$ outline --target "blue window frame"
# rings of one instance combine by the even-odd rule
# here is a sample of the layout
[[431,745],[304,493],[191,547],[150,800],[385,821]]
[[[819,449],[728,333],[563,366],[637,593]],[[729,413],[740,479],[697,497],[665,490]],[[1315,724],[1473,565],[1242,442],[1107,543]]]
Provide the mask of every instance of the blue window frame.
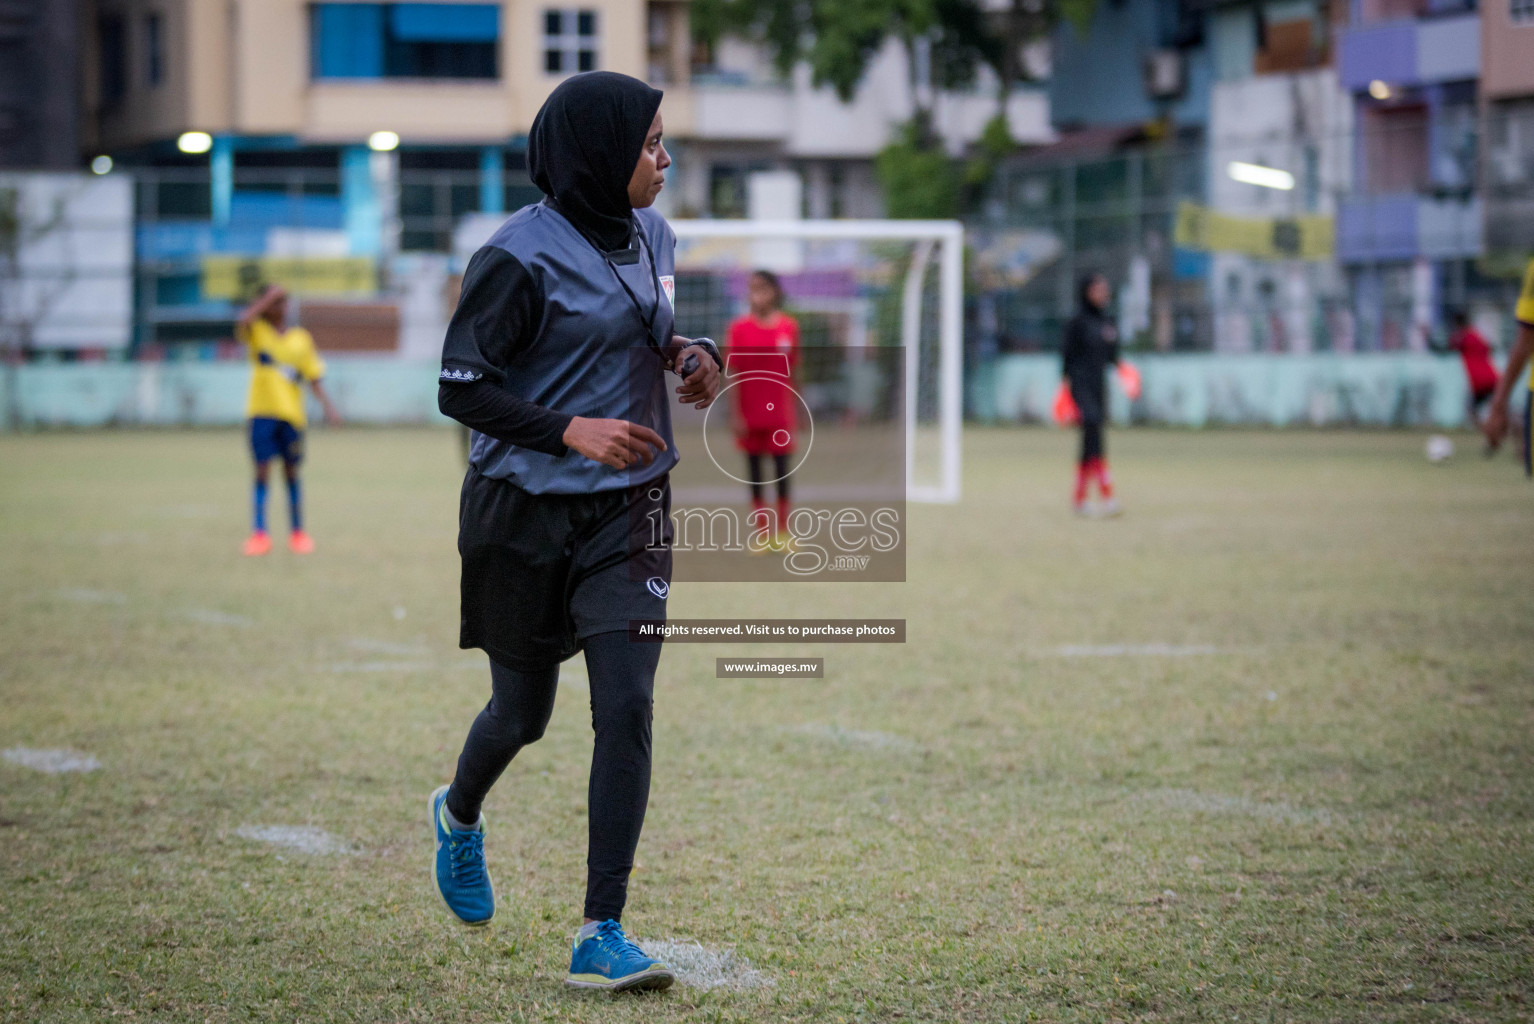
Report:
[[439,79],[497,79],[501,5],[497,3],[318,3],[311,5],[311,75],[317,79],[430,78]]

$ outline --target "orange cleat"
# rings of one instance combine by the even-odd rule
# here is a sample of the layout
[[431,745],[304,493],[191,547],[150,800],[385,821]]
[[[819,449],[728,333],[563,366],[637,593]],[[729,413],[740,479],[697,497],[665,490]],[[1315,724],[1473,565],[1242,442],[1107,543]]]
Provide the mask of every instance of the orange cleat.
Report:
[[272,550],[272,542],[269,534],[261,530],[257,530],[252,533],[243,544],[242,553],[247,556],[259,556],[267,554]]
[[289,537],[289,547],[292,552],[299,554],[308,554],[313,553],[315,547],[312,538],[302,530],[294,530]]

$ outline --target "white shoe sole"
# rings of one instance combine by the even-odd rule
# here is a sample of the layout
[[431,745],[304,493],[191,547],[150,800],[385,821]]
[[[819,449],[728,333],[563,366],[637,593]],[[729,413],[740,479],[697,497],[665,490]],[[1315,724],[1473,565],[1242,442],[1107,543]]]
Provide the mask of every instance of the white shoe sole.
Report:
[[669,970],[664,971],[643,972],[610,982],[596,982],[567,978],[564,983],[567,987],[588,990],[599,990],[613,992],[637,990],[663,990],[671,987],[675,980],[675,974]]

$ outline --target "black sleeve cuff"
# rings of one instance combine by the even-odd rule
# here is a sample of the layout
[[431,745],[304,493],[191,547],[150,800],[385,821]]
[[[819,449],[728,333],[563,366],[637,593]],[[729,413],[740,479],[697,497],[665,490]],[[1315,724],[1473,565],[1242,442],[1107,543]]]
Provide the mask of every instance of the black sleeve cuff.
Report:
[[497,385],[484,380],[450,383],[445,379],[439,385],[438,405],[442,413],[488,436],[513,445],[557,457],[562,457],[569,451],[561,439],[573,416],[540,406],[512,394]]

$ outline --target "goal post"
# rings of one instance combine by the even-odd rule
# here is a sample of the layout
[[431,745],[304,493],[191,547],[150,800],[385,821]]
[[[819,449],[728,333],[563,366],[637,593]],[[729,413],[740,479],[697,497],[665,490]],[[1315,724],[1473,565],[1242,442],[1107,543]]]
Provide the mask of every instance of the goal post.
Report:
[[[958,221],[919,220],[671,220],[679,243],[678,272],[685,270],[690,246],[734,243],[744,249],[721,250],[712,265],[740,273],[756,269],[847,269],[857,280],[856,293],[819,300],[790,298],[791,306],[832,311],[845,320],[847,336],[857,339],[880,333],[871,327],[878,311],[886,308],[892,321],[886,334],[895,334],[904,350],[904,392],[906,491],[909,501],[940,503],[958,502],[961,493],[963,227]],[[687,329],[686,316],[679,316],[679,327]],[[811,247],[817,255],[805,257]]]

